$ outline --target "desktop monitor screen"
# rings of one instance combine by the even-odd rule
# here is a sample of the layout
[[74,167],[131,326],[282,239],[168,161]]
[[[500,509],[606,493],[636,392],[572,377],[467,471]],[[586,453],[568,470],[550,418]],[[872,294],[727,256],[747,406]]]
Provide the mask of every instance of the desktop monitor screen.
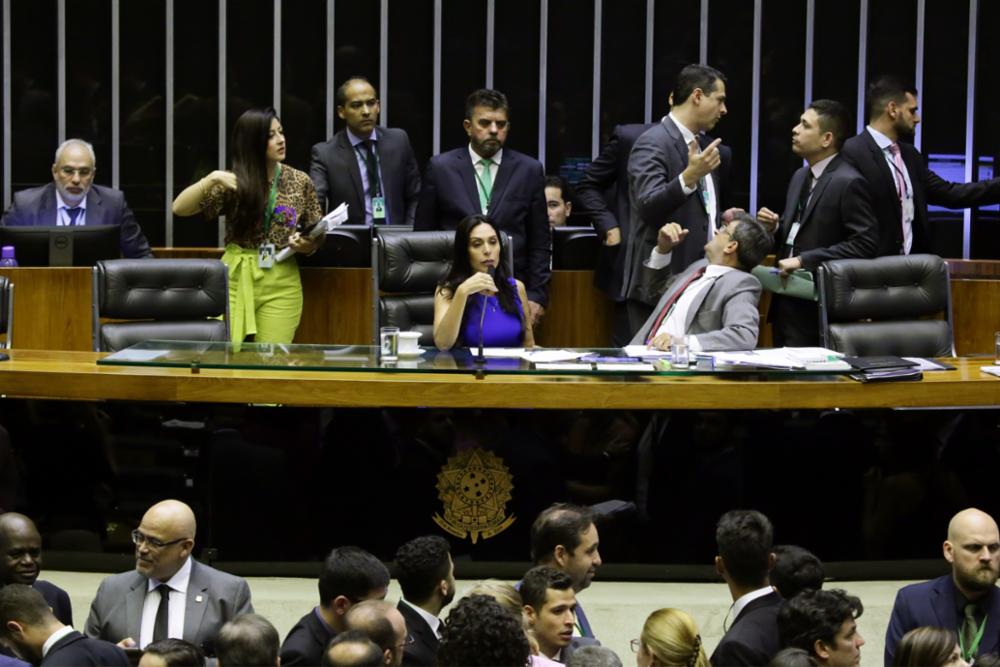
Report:
[[341,224],[327,231],[324,245],[312,256],[300,255],[298,259],[300,266],[354,268],[371,266],[371,253],[372,227],[367,225],[351,225]]
[[98,225],[94,226],[0,226],[0,246],[13,245],[18,266],[92,266],[101,260],[120,258],[120,227],[115,225]]

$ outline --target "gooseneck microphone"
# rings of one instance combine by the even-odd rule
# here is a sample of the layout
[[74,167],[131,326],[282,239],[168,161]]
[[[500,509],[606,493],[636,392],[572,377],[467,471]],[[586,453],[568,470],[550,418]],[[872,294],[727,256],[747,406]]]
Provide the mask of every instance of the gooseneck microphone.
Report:
[[[485,293],[480,293],[482,305],[479,326],[479,342],[478,353],[475,358],[476,363],[485,363],[484,348],[484,321],[487,308],[487,302],[488,298]],[[491,278],[495,278],[495,267],[489,266],[486,271]]]

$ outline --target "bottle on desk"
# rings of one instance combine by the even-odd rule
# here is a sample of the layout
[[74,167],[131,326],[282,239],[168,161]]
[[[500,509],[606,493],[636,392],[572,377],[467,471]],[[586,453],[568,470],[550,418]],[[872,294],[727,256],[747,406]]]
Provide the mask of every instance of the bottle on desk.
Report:
[[14,246],[10,245],[1,247],[0,252],[0,268],[11,267],[17,267],[18,263],[15,257]]

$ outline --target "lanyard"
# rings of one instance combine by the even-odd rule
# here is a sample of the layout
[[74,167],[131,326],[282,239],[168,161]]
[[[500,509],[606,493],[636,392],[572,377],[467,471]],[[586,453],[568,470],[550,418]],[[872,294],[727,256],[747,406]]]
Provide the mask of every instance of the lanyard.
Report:
[[280,178],[281,170],[281,165],[279,162],[276,166],[275,175],[271,185],[268,202],[267,206],[264,213],[264,233],[265,243],[268,236],[271,222],[276,202],[276,195],[277,185]]
[[[380,160],[374,140],[370,147],[371,152],[370,154],[374,161],[374,166],[369,160],[367,152],[361,144],[354,145],[355,151],[365,165],[368,175],[368,180],[372,182],[373,178],[375,183],[369,182],[370,197],[378,197],[382,196],[382,188],[380,170]],[[373,165],[374,167],[374,175],[372,172]]]
[[971,663],[971,658],[976,655],[985,630],[985,626],[989,615],[986,615],[980,625],[972,644],[967,649],[963,644],[963,639],[961,629],[959,627],[958,640],[960,650],[963,660]]

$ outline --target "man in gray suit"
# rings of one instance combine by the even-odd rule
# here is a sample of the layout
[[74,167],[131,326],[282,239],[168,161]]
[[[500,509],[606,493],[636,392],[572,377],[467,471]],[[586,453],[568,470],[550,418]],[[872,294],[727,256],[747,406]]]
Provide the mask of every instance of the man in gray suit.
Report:
[[703,133],[710,131],[727,112],[725,78],[718,70],[702,65],[687,65],[679,74],[673,93],[673,106],[670,113],[636,140],[628,161],[631,220],[630,240],[626,247],[623,287],[631,330],[635,331],[648,316],[654,303],[642,300],[641,279],[643,262],[657,242],[658,230],[668,221],[675,221],[691,235],[692,242],[678,249],[671,266],[671,273],[679,274],[701,256],[700,248],[716,233],[723,209],[730,152],[722,147],[719,139],[710,142]]
[[665,351],[675,342],[686,341],[691,351],[751,350],[756,346],[759,327],[758,303],[761,287],[757,279],[748,272],[764,258],[771,248],[772,240],[768,231],[748,214],[740,212],[704,246],[705,259],[697,261],[680,274],[670,275],[673,250],[688,238],[690,232],[676,223],[668,223],[659,230],[657,245],[642,266],[644,297],[652,299],[657,294],[662,293],[656,308],[632,340],[632,344],[646,344]]
[[136,548],[136,570],[109,576],[102,581],[92,604],[85,630],[88,636],[118,643],[122,646],[143,648],[151,642],[167,638],[183,639],[200,646],[212,642],[221,626],[238,615],[253,612],[250,590],[245,580],[199,563],[191,556],[196,530],[195,517],[190,507],[178,500],[165,500],[154,505],[145,513],[138,529],[131,532]]
[[337,114],[348,126],[327,141],[313,145],[310,172],[321,207],[327,212],[345,201],[348,205],[348,223],[353,225],[389,224],[412,225],[420,189],[420,173],[407,133],[403,129],[376,127],[380,108],[374,87],[365,78],[353,77],[342,84],[336,91]]

